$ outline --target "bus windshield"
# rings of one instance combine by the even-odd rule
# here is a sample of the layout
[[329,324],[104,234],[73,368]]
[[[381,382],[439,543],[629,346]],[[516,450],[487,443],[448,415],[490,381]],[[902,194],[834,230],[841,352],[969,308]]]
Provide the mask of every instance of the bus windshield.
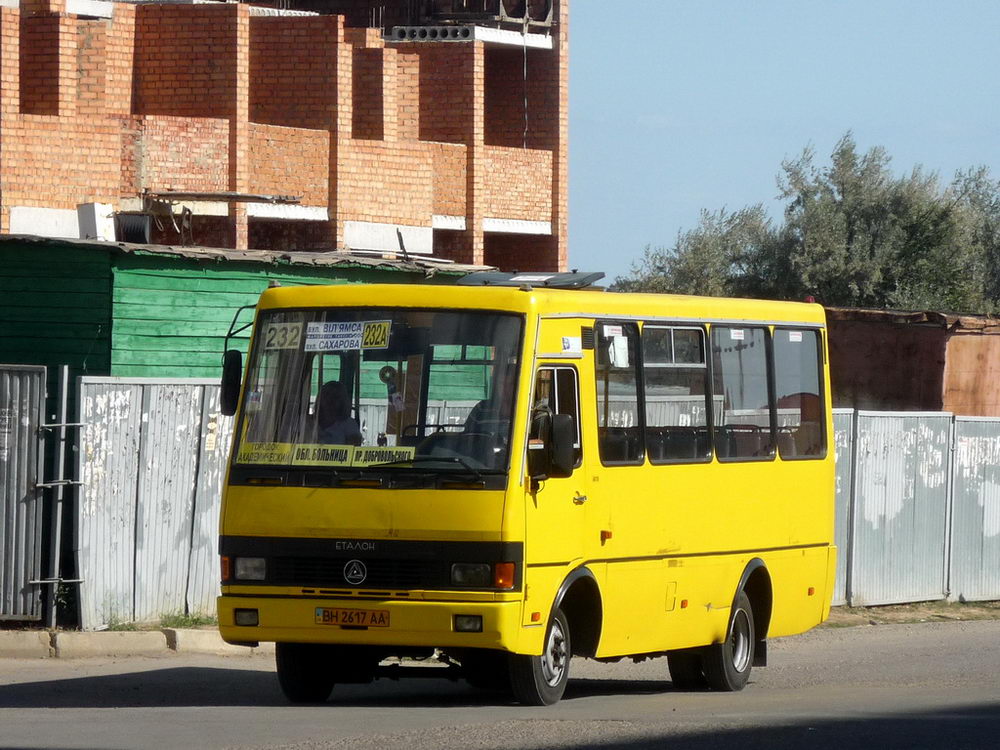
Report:
[[356,468],[416,471],[507,472],[510,451],[510,436],[523,323],[521,316],[490,312],[379,308],[263,311],[259,319],[244,388],[242,418],[233,459],[235,465],[263,465],[321,469]]

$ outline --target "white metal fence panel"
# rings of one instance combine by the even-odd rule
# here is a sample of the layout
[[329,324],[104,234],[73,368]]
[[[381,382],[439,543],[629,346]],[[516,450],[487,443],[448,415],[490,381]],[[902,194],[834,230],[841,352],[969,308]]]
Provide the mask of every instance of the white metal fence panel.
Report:
[[189,563],[186,600],[189,614],[214,615],[216,609],[216,598],[219,593],[218,533],[221,497],[233,430],[233,418],[222,416],[219,400],[219,387],[204,385],[202,405],[200,445],[192,519],[191,549]]
[[834,445],[836,466],[835,505],[835,521],[834,538],[838,551],[833,597],[833,605],[842,605],[847,603],[847,577],[849,557],[851,508],[853,479],[854,409],[836,409],[834,413]]
[[94,629],[120,621],[148,621],[179,612],[212,613],[218,580],[216,546],[221,485],[232,420],[222,418],[218,411],[218,385],[216,381],[104,378],[81,378],[79,400],[82,427],[78,454],[80,486],[76,528],[82,628]]
[[134,620],[142,622],[154,621],[164,614],[184,613],[190,554],[197,462],[200,447],[202,387],[192,387],[187,384],[166,383],[144,386],[142,409],[142,436],[140,444],[136,528]]
[[950,597],[962,601],[1000,599],[1000,420],[958,417],[955,422],[955,463],[953,494],[950,581]]
[[41,549],[44,517],[42,493],[36,485],[40,478],[39,430],[44,412],[46,367],[3,365],[0,369],[0,619],[36,620],[41,618],[42,594],[40,586],[29,582],[40,580],[42,573]]
[[946,569],[950,460],[951,414],[865,412],[858,411],[857,435],[849,599],[852,605],[869,605],[940,599],[946,596]]

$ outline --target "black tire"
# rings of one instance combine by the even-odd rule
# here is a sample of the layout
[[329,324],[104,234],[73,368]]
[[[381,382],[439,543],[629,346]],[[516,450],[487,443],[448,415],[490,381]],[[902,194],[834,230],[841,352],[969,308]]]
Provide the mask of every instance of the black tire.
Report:
[[703,657],[704,673],[710,687],[715,690],[729,692],[742,690],[747,683],[752,669],[756,639],[751,603],[745,592],[741,590],[734,602],[729,624],[729,631],[724,642],[706,647]]
[[278,681],[284,695],[291,703],[322,703],[327,700],[333,688],[335,680],[328,649],[321,645],[290,643],[277,643],[275,652]]
[[557,608],[553,611],[546,633],[543,652],[540,656],[512,655],[508,657],[510,681],[515,698],[522,704],[535,706],[552,705],[562,698],[567,685],[572,651],[568,621],[561,609]]
[[507,691],[511,690],[509,671],[507,665],[507,655],[499,651],[483,650],[470,650],[462,656],[461,661],[464,677],[471,686],[478,689],[490,691]]
[[704,673],[701,653],[696,650],[680,650],[667,653],[668,666],[671,679],[674,688],[680,690],[688,690],[703,689],[708,687],[708,682]]

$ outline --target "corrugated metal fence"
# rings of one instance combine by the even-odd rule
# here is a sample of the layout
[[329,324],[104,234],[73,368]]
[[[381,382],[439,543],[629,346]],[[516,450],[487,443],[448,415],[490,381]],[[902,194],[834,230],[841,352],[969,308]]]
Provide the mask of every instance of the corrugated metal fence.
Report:
[[[840,549],[834,603],[875,605],[950,598],[963,601],[1000,599],[1000,419],[954,417],[945,413],[881,412],[836,413],[837,479],[837,542]],[[843,492],[849,482],[850,493]]]
[[76,540],[78,571],[83,581],[80,592],[81,626],[88,630],[117,622],[150,621],[170,613],[213,613],[218,590],[217,547],[219,503],[233,420],[220,417],[217,381],[102,378],[80,378],[79,403],[82,423],[78,453],[80,488],[77,505]]
[[41,462],[39,434],[44,411],[46,367],[3,365],[0,369],[0,619],[36,620],[41,618],[42,594],[37,582],[42,576],[43,496],[38,486]]
[[[83,377],[80,387],[81,429],[76,534],[83,628],[96,628],[116,621],[153,620],[173,612],[212,613],[218,578],[216,551],[218,506],[233,421],[220,415],[216,382]],[[837,454],[835,539],[840,551],[833,602],[860,605],[951,598],[967,600],[1000,599],[1000,419],[954,418],[948,414],[857,412],[836,409],[834,445]],[[384,404],[362,403],[362,421],[370,432],[385,422]],[[461,423],[472,403],[438,404],[440,421]]]

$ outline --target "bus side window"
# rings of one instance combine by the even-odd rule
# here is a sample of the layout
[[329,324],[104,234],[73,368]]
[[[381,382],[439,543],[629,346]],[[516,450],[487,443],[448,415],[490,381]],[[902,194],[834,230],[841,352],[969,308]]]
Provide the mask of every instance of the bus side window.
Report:
[[599,322],[596,326],[597,338],[595,355],[598,419],[599,451],[602,463],[607,465],[640,464],[644,462],[644,449],[639,402],[639,388],[638,328],[635,323]]
[[776,401],[778,424],[778,447],[782,459],[823,457],[826,450],[823,419],[824,407],[821,382],[822,363],[819,332],[814,330],[776,328],[773,339]]
[[681,327],[667,327],[655,324],[645,324],[642,331],[646,448],[651,463],[708,461],[712,454],[708,425],[711,406],[705,351],[705,334],[703,328]]
[[535,389],[532,422],[528,439],[537,439],[541,437],[538,433],[542,421],[535,418],[543,413],[560,414],[567,414],[573,417],[576,428],[576,437],[574,445],[575,466],[580,466],[582,455],[580,424],[578,375],[574,367],[542,367],[537,372]]
[[758,327],[741,327],[713,326],[711,333],[714,401],[717,413],[715,420],[715,450],[719,458],[739,460],[773,458],[775,453],[773,413],[768,359],[769,339],[767,328]]

